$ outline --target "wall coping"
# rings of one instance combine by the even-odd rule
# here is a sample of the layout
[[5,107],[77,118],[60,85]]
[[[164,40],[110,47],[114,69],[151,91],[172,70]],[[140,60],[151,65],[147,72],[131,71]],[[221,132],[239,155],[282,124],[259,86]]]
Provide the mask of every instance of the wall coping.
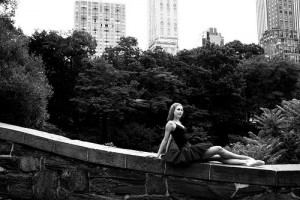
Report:
[[157,153],[138,151],[113,147],[87,142],[76,140],[72,140],[66,137],[35,130],[12,125],[0,123],[0,139],[32,147],[41,150],[54,153],[63,156],[101,165],[141,171],[148,173],[152,173],[167,176],[173,176],[203,180],[218,181],[239,184],[249,184],[271,186],[287,186],[300,187],[300,164],[272,165],[266,165],[258,167],[251,167],[221,164],[215,162],[199,163],[195,163],[186,167],[180,167],[169,164],[162,160],[155,157]]

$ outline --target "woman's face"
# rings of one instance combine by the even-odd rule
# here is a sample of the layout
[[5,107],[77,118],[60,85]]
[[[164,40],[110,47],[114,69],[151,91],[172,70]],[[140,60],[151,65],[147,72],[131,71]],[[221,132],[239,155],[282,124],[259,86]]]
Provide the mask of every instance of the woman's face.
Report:
[[174,118],[181,118],[183,114],[183,107],[180,105],[176,106],[176,107],[174,111]]

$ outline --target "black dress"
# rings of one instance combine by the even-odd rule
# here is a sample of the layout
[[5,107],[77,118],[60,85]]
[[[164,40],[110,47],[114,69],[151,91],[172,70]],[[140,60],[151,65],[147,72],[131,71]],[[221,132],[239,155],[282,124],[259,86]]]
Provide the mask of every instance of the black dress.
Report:
[[208,142],[206,143],[200,143],[193,145],[190,144],[186,135],[186,129],[182,126],[179,125],[175,123],[176,125],[175,129],[171,132],[172,135],[178,148],[179,149],[170,149],[166,154],[162,156],[162,160],[163,159],[167,162],[178,165],[183,165],[188,164],[192,162],[201,161],[206,150],[212,146],[212,144]]

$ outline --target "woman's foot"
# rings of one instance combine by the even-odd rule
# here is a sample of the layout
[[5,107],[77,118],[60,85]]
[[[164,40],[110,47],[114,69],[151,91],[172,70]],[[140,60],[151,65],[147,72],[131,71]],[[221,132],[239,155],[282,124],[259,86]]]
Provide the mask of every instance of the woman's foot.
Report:
[[246,162],[246,166],[250,167],[261,166],[265,164],[265,162],[261,160],[258,160],[252,159]]

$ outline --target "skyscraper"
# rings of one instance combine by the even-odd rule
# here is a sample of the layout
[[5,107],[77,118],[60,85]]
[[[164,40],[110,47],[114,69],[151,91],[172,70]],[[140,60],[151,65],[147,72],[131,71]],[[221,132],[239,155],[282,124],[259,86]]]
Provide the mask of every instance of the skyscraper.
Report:
[[256,0],[257,19],[257,23],[258,37],[259,43],[265,50],[266,55],[270,57],[276,56],[288,57],[297,62],[300,62],[300,55],[297,49],[299,42],[300,26],[299,28],[300,12],[300,0]]
[[216,28],[210,28],[206,30],[202,33],[201,37],[202,41],[202,46],[203,46],[208,42],[213,43],[220,46],[224,46],[224,37],[221,36],[221,33],[218,33]]
[[150,50],[154,50],[155,48],[159,46],[169,53],[174,54],[178,53],[178,34],[177,11],[177,0],[148,0],[148,46]]
[[125,26],[126,28],[125,19],[125,5],[123,4],[106,3],[99,1],[79,0],[75,1],[74,10],[74,28],[77,30],[82,30],[87,32],[91,34],[95,38],[97,42],[96,55],[101,55],[104,51],[106,47],[111,47],[116,46],[120,39],[120,37],[125,37]]

